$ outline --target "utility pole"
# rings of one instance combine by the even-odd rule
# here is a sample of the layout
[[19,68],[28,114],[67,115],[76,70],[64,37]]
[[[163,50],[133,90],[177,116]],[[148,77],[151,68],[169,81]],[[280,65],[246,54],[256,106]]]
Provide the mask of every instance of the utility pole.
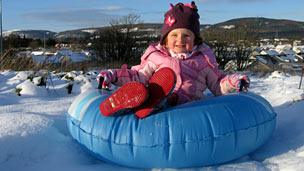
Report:
[[43,41],[44,45],[44,53],[46,50],[46,35],[50,34],[48,33],[50,32],[44,32],[44,37]]
[[3,51],[3,45],[2,40],[3,42],[2,28],[2,0],[0,0],[0,6],[1,4],[0,9],[0,16],[1,14],[0,19],[0,26],[1,24],[0,29],[0,33],[1,31],[0,36],[0,54],[2,57]]
[[300,90],[301,88],[302,82],[304,71],[304,64],[302,67],[302,71],[300,79],[299,88]]
[[44,47],[43,51],[45,52],[45,34],[47,33],[44,32],[43,44],[44,46],[42,47]]

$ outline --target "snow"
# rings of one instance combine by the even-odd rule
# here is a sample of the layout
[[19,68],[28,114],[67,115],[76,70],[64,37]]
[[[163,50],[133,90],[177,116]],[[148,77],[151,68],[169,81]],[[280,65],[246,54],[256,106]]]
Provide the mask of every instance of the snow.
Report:
[[230,29],[236,28],[235,27],[235,25],[223,25],[225,26],[221,26],[221,28],[229,30]]
[[281,45],[277,45],[276,48],[277,51],[283,51],[292,49],[292,45],[288,44],[285,44]]
[[269,49],[271,50],[264,50],[259,53],[262,55],[276,56],[280,54],[279,53],[273,49]]
[[293,47],[293,51],[298,54],[300,53],[304,53],[304,45],[300,46],[295,46]]
[[38,51],[33,51],[31,54],[32,59],[37,63],[42,63],[46,62],[55,63],[60,63],[65,57],[65,60],[68,60],[72,62],[81,62],[87,60],[88,58],[87,52],[74,52],[68,49],[61,49],[55,53]]
[[22,89],[21,92],[21,94],[26,95],[34,95],[32,96],[41,95],[45,95],[46,93],[46,89],[42,87],[37,87],[34,83],[29,80],[27,80],[22,83],[16,86],[16,88],[18,88]]
[[[89,89],[93,89],[97,87],[95,80],[96,72],[92,71],[83,75],[79,72],[48,74],[48,82],[47,87],[39,87],[27,79],[33,73],[29,71],[23,71],[19,72],[11,71],[0,71],[0,78],[0,171],[38,171],[42,170],[47,171],[55,170],[72,171],[93,171],[102,170],[106,171],[115,170],[131,171],[136,169],[124,167],[106,163],[95,158],[88,153],[70,136],[67,128],[65,115],[71,103],[76,96]],[[234,161],[221,165],[206,167],[181,169],[185,170],[292,170],[302,170],[304,166],[304,119],[303,115],[304,107],[304,85],[298,90],[300,76],[294,76],[276,71],[266,75],[255,73],[248,73],[251,79],[251,84],[250,91],[259,94],[268,100],[273,106],[278,115],[277,120],[277,128],[266,144],[254,152]],[[74,86],[72,94],[67,94],[66,86],[69,80],[61,79],[62,75],[67,75],[74,78]],[[15,93],[15,87],[21,88],[21,96],[17,96]],[[154,171],[163,170],[176,170],[174,169],[156,169],[150,169]]]
[[275,49],[275,46],[271,44],[266,44],[268,45],[261,45],[261,47],[260,48],[264,50]]
[[92,34],[96,32],[98,30],[94,29],[85,29],[80,31],[85,32]]
[[11,35],[13,33],[19,31],[21,31],[21,29],[16,29],[12,30],[8,30],[3,32],[3,37],[7,37]]
[[30,53],[35,56],[42,55],[45,53],[42,51],[34,51]]

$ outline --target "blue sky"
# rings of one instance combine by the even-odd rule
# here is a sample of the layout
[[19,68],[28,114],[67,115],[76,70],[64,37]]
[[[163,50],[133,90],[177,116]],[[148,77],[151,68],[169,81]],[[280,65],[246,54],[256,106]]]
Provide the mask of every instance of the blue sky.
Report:
[[[131,13],[139,15],[141,20],[145,22],[162,22],[164,13],[169,9],[169,3],[183,2],[187,3],[191,1],[176,1],[154,0],[68,0],[2,0],[3,11],[3,30],[24,29],[41,29],[55,31],[61,31],[80,28],[95,27],[108,25],[110,21]],[[263,17],[279,19],[289,19],[299,21],[304,21],[304,0],[200,0],[196,1],[199,11],[201,24],[213,24],[235,18],[248,17]]]

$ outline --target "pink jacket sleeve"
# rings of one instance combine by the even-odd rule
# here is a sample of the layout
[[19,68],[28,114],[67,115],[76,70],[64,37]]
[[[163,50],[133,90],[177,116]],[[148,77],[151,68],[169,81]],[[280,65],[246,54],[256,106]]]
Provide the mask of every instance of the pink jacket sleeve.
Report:
[[239,84],[240,78],[244,77],[244,75],[236,74],[226,75],[219,70],[219,69],[208,66],[210,67],[206,67],[202,72],[202,74],[206,81],[206,84],[208,88],[214,95],[218,96],[227,94],[233,92],[239,91],[240,86]]
[[152,75],[158,67],[158,66],[151,61],[147,60],[142,60],[144,59],[153,52],[148,48],[141,58],[141,64],[131,67],[131,69],[127,69],[127,65],[125,64],[123,65],[121,69],[116,69],[114,70],[117,80],[114,84],[118,86],[120,86],[128,82],[133,81],[137,81],[147,84],[148,81]]
[[210,66],[208,66],[202,70],[199,75],[200,75],[199,78],[201,82],[205,83],[208,89],[216,96],[224,95],[223,94],[223,92],[221,90],[221,84],[220,86],[221,79],[225,77],[225,74],[221,72],[218,68]]
[[202,83],[206,85],[207,87],[214,95],[219,96],[223,94],[222,90],[221,92],[221,87],[220,85],[221,79],[225,77],[225,74],[221,71],[218,68],[218,63],[216,62],[216,58],[213,52],[210,47],[205,44],[204,44],[199,48],[201,48],[200,51],[204,54],[203,57],[203,58],[207,64],[207,65],[199,74],[199,79]]
[[215,57],[212,50],[206,45],[204,44],[200,49],[203,53],[204,54],[204,58],[208,64],[208,65],[205,69],[201,71],[200,76],[200,80],[205,83],[208,88],[213,94],[217,96],[227,94],[233,92],[238,91],[240,78],[244,78],[245,77],[249,80],[246,76],[238,74],[235,74],[227,75],[218,69],[218,65]]

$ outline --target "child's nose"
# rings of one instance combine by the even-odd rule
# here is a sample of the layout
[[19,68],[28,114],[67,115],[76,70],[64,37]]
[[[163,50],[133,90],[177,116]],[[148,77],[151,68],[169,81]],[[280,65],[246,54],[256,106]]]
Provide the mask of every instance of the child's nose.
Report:
[[179,37],[178,35],[178,41],[181,42],[185,42],[185,40],[186,40],[184,36],[180,35]]

